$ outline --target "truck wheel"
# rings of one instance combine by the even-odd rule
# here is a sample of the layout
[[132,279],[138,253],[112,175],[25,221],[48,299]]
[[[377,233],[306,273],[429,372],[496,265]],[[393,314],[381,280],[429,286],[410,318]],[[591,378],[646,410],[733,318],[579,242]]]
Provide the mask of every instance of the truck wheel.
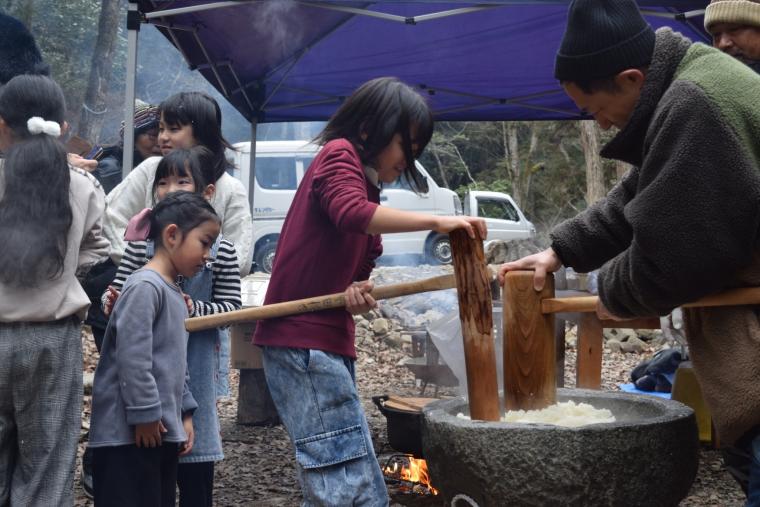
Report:
[[428,243],[427,254],[428,259],[431,264],[450,264],[452,261],[452,254],[450,241],[448,235],[437,235]]
[[255,257],[255,261],[260,271],[267,273],[271,273],[272,271],[277,243],[276,241],[270,241],[265,243],[259,248],[256,249]]

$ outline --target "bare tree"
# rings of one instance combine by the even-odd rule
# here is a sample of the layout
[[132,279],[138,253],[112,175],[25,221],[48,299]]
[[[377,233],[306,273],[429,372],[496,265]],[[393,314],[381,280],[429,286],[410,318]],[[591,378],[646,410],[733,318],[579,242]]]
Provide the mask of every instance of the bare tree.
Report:
[[605,181],[602,161],[599,152],[599,133],[597,125],[594,121],[587,120],[579,122],[581,145],[585,156],[586,172],[586,201],[589,206],[606,195],[607,190]]
[[120,15],[118,0],[102,0],[98,28],[98,33],[93,53],[89,79],[82,107],[82,111],[78,127],[78,135],[94,143],[98,142],[106,110],[105,104],[111,73],[115,43]]
[[622,161],[616,160],[615,165],[616,177],[617,181],[620,181],[631,168],[632,166],[627,163]]

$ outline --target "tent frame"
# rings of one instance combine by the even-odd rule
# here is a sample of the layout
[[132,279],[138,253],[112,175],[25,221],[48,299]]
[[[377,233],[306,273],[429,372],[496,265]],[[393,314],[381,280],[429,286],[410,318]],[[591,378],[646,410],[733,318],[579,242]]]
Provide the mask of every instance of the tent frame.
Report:
[[[255,154],[258,122],[268,102],[280,88],[291,70],[310,48],[305,48],[278,67],[269,72],[270,77],[287,65],[286,69],[267,97],[258,102],[250,96],[248,89],[253,86],[263,89],[260,82],[242,83],[230,61],[213,62],[195,27],[181,26],[165,20],[173,16],[216,9],[241,6],[266,0],[244,0],[209,2],[191,6],[140,13],[136,0],[129,0],[127,21],[128,41],[125,105],[125,132],[134,132],[134,110],[138,36],[141,23],[148,23],[165,29],[185,60],[190,61],[176,38],[175,30],[191,32],[206,61],[197,67],[211,70],[223,95],[229,99],[232,94],[241,93],[252,114],[250,170],[248,194],[250,207],[254,210]],[[416,25],[423,22],[521,3],[517,1],[495,2],[447,10],[411,17],[407,17],[330,3],[319,3],[315,1],[295,0],[296,3],[313,7],[366,16],[409,25]],[[525,103],[528,99],[559,92],[554,90],[539,92],[519,97],[507,98],[486,97],[459,91],[421,86],[430,93],[445,93],[469,96],[478,99],[478,103],[445,110],[449,112],[467,110],[499,103],[504,104],[510,103],[533,109],[564,113],[568,112]],[[684,21],[703,14],[704,9],[672,13],[641,9],[642,14]],[[123,178],[131,171],[133,163],[134,136],[126,135],[124,141]],[[230,91],[224,84],[219,73],[219,67],[227,67],[238,87]],[[287,106],[294,107],[342,101],[340,97],[325,95],[325,98]],[[547,3],[564,3],[558,0],[551,1]]]

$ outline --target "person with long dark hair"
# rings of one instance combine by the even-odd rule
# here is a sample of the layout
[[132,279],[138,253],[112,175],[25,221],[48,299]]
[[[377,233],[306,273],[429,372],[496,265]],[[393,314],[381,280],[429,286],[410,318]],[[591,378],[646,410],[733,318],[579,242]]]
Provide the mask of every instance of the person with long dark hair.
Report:
[[424,190],[424,180],[415,167],[415,161],[429,141],[433,130],[433,117],[424,99],[410,87],[394,78],[377,78],[362,85],[338,109],[316,140],[324,146],[305,173],[284,223],[264,304],[270,304],[345,291],[346,308],[259,321],[253,343],[263,347],[265,375],[274,403],[294,445],[304,505],[348,505],[379,506],[388,504],[387,492],[355,384],[354,314],[365,313],[375,305],[369,276],[382,249],[380,234],[429,230],[445,233],[463,227],[472,237],[487,236],[484,219],[461,216],[436,216],[393,209],[379,205],[381,186],[405,176],[416,191]]
[[[160,119],[159,126],[159,146],[163,156],[177,148],[187,149],[199,145],[205,147],[212,153],[210,168],[212,179],[207,182],[215,185],[216,191],[210,202],[222,220],[222,234],[235,245],[241,276],[245,276],[250,270],[252,251],[252,220],[246,191],[242,183],[226,172],[229,166],[224,150],[231,147],[222,134],[221,127],[222,115],[218,104],[212,97],[200,92],[180,92],[164,100],[159,106]],[[143,209],[153,205],[153,182],[160,157],[150,157],[138,166],[116,187],[108,194],[104,233],[111,243],[111,258],[117,266],[126,247],[123,235],[129,220]]]
[[81,422],[82,386],[82,359],[81,324],[90,301],[78,281],[92,265],[108,255],[108,243],[101,235],[101,219],[104,208],[104,195],[97,180],[85,172],[69,166],[65,149],[58,139],[64,126],[65,105],[62,90],[53,80],[43,76],[21,75],[10,80],[0,91],[0,149],[4,156],[0,170],[0,233],[3,243],[0,253],[0,471],[0,505],[73,505],[73,474]]

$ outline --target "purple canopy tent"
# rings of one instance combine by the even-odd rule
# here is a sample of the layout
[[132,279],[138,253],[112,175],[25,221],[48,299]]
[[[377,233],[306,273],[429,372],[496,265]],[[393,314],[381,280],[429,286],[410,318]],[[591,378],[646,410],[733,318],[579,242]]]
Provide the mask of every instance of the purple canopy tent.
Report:
[[[152,23],[174,44],[191,67],[196,69],[252,123],[253,144],[258,122],[325,120],[358,85],[376,76],[394,75],[427,94],[437,120],[562,120],[583,118],[553,78],[553,61],[565,26],[568,0],[514,0],[466,2],[432,0],[361,2],[338,0],[299,0],[175,1],[130,0],[125,130],[131,130],[137,38],[140,23]],[[638,0],[641,9],[653,27],[670,26],[696,41],[709,40],[702,27],[702,13],[709,0]],[[131,167],[132,146],[125,146],[125,172]]]

